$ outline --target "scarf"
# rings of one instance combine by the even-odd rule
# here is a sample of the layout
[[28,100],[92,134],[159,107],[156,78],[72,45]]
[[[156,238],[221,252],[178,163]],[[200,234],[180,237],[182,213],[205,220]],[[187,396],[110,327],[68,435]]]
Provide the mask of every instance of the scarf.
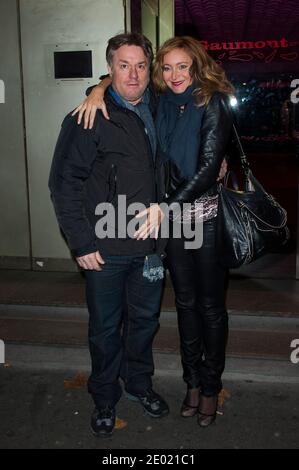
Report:
[[[169,89],[160,97],[157,114],[156,125],[158,141],[161,148],[167,159],[175,163],[184,179],[191,179],[194,175],[196,171],[198,162],[198,155],[200,144],[200,132],[203,114],[205,110],[204,106],[200,107],[196,106],[193,94],[195,86],[191,84],[184,93],[176,94]],[[185,104],[183,114],[179,108]]]

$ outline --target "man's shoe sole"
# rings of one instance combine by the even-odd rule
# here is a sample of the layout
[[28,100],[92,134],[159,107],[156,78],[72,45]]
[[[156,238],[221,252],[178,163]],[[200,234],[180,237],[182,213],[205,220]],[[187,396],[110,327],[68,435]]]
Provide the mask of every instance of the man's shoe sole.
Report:
[[95,437],[104,438],[108,438],[112,436],[114,429],[110,432],[108,433],[99,432],[95,432],[92,428],[93,427],[90,427],[91,431],[91,432]]
[[155,418],[161,418],[169,414],[169,410],[166,410],[162,413],[158,415],[152,413],[147,410],[139,399],[139,398],[127,392],[125,392],[125,395],[130,401],[138,403],[141,405],[145,413],[149,415],[150,417]]

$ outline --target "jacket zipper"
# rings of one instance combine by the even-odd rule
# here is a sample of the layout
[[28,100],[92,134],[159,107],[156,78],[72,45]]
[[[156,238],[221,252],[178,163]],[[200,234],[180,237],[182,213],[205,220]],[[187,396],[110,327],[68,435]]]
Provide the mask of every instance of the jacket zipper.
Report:
[[[111,168],[108,181],[109,187],[108,200],[107,202],[111,203],[113,200],[117,192],[117,168],[115,164],[111,164]],[[111,192],[111,190],[110,183],[111,175],[113,179],[113,187]],[[113,175],[110,174],[113,172]],[[110,194],[111,193],[111,196]]]
[[[147,152],[150,162],[151,170],[152,168],[153,184],[153,192],[154,200],[157,201],[157,187],[155,169],[156,167],[154,163],[154,158],[149,138],[145,131],[145,126],[142,120],[136,113],[125,108],[122,109],[128,114],[131,114],[138,124],[142,131],[143,132],[148,151]],[[156,246],[157,244],[156,239],[152,239],[152,243],[153,251],[156,252]]]

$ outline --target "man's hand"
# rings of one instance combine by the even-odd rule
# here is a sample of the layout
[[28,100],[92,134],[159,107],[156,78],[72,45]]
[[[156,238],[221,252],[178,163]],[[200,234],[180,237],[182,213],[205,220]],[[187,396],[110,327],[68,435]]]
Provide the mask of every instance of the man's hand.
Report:
[[228,167],[226,159],[224,158],[222,162],[218,178],[217,177],[217,181],[218,181],[222,180],[225,176],[227,172],[227,167]]
[[72,116],[76,115],[78,112],[78,117],[77,121],[80,125],[84,114],[84,129],[92,129],[94,122],[97,109],[100,109],[107,120],[110,120],[109,116],[104,99],[104,95],[107,88],[111,82],[111,78],[105,78],[101,83],[94,87],[89,96],[73,111]]
[[92,253],[79,257],[75,258],[80,267],[86,270],[91,270],[100,271],[102,270],[101,265],[106,264],[100,255],[99,251]]
[[149,237],[153,232],[154,238],[158,239],[158,234],[161,223],[165,216],[161,210],[158,204],[152,204],[151,207],[139,213],[136,217],[137,219],[142,217],[147,216],[147,218],[143,225],[135,232],[134,237],[139,240],[141,239],[144,240]]

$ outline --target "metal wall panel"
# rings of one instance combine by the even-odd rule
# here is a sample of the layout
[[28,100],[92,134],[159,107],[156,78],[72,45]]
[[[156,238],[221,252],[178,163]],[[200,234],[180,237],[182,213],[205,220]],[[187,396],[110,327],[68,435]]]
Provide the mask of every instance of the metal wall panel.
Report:
[[[50,166],[55,145],[62,120],[67,113],[82,101],[87,86],[98,82],[99,75],[106,71],[105,52],[107,41],[110,37],[124,30],[124,8],[122,0],[20,0],[21,32],[24,81],[26,127],[28,162],[30,204],[32,231],[32,248],[37,270],[41,268],[47,270],[47,259],[70,258],[68,249],[59,231],[47,187]],[[91,49],[93,53],[93,77],[89,79],[63,81],[54,79],[54,69],[53,52],[56,47],[60,50],[78,50]],[[39,259],[44,261],[38,264]]]
[[14,258],[13,265],[22,268],[30,268],[30,254],[29,231],[26,181],[26,174],[22,107],[20,62],[17,0],[0,0],[0,75],[2,95],[0,101],[0,212],[1,216],[0,225],[0,266],[10,267],[10,259]]

